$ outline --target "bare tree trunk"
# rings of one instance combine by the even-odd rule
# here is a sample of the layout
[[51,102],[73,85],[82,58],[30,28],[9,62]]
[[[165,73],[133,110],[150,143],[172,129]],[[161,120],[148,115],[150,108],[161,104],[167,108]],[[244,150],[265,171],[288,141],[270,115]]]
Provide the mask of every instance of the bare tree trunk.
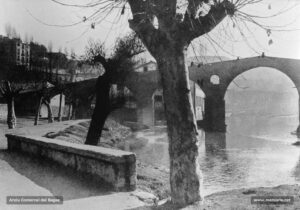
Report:
[[10,129],[14,129],[16,126],[16,118],[14,106],[14,97],[12,96],[8,97],[7,98],[7,110],[8,108],[7,116],[7,120],[8,128]]
[[193,110],[191,93],[189,83],[188,69],[185,63],[186,55],[186,50],[182,47],[177,47],[175,43],[173,47],[166,49],[157,56],[158,67],[162,78],[163,92],[168,130],[170,163],[170,181],[172,202],[180,206],[184,206],[201,200],[200,190],[201,176],[200,166],[198,161],[199,155],[198,133]]
[[54,122],[52,109],[50,104],[50,100],[49,102],[48,100],[44,102],[47,108],[48,114],[48,123],[53,123]]
[[40,112],[42,104],[43,98],[41,95],[39,102],[36,112],[34,123],[34,125],[37,125],[39,121]]
[[72,103],[69,104],[68,115],[68,120],[71,120],[72,118]]
[[60,93],[59,105],[58,120],[59,122],[62,121],[62,93]]
[[76,111],[78,104],[78,99],[76,99],[74,100],[76,101],[72,102],[72,115],[71,115],[73,120],[77,119],[76,118]]
[[92,145],[97,145],[100,140],[100,139],[105,122],[109,114],[111,109],[110,104],[109,92],[110,88],[110,81],[107,75],[108,74],[105,74],[99,77],[98,76],[96,87],[96,104],[93,113],[91,122],[89,128],[85,144]]
[[56,68],[55,79],[56,83],[58,83],[58,65]]

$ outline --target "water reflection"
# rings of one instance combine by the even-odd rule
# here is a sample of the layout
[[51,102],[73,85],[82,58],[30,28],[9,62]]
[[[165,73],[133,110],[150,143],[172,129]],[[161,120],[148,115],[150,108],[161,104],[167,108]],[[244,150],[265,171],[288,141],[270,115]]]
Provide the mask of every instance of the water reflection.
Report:
[[163,166],[167,168],[169,167],[168,141],[166,127],[158,127],[150,130],[140,131],[135,133],[131,136],[126,139],[125,144],[125,149],[129,151],[136,153],[137,159],[147,164],[150,164],[154,166]]
[[[199,159],[200,165],[204,179],[204,194],[208,194],[219,191],[239,188],[265,186],[274,186],[282,184],[292,184],[300,182],[300,148],[291,144],[296,141],[297,137],[285,131],[294,129],[294,124],[288,123],[296,121],[297,115],[292,116],[283,118],[279,116],[269,122],[273,125],[273,129],[270,129],[262,133],[246,133],[234,132],[231,125],[231,129],[230,133],[210,133],[200,130],[200,155]],[[137,158],[147,164],[168,168],[169,164],[168,144],[166,128],[155,128],[157,129],[136,132],[127,142],[127,148],[137,154]],[[243,118],[244,122],[253,120],[252,115],[248,118],[245,116],[231,116],[228,122],[232,121],[236,122],[240,120],[232,118]],[[242,130],[248,130],[244,127],[251,125],[259,126],[259,123],[253,124],[240,123],[238,127]],[[280,120],[282,124],[273,123]],[[283,132],[274,131],[276,129]]]
[[226,134],[224,133],[218,132],[214,133],[204,132],[205,134],[205,146],[206,156],[218,156],[222,159],[226,160],[227,159],[226,150]]
[[204,184],[205,194],[209,194],[213,192],[229,189],[230,187],[237,188],[240,183],[244,183],[248,171],[245,165],[244,161],[239,160],[235,158],[236,155],[232,154],[238,151],[233,149],[228,149],[227,142],[231,139],[227,140],[227,135],[224,133],[214,133],[206,132],[204,142],[205,140],[205,152],[200,154],[200,164],[204,178]]
[[205,140],[204,138],[205,144],[205,155],[200,154],[202,155],[200,157],[205,158],[202,160],[200,159],[201,168],[205,168],[206,169],[205,173],[206,175],[209,170],[222,171],[227,171],[227,169],[224,169],[224,164],[219,164],[222,163],[227,162],[228,158],[227,152],[226,149],[226,134],[217,132],[216,133],[212,133],[201,131],[206,134],[205,135]]

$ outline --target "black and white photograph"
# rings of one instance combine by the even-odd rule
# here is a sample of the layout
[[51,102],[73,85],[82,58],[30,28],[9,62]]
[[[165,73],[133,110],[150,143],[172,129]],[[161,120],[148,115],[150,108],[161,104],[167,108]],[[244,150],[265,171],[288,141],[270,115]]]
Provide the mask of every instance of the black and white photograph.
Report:
[[300,210],[300,0],[0,0],[0,210],[225,210]]

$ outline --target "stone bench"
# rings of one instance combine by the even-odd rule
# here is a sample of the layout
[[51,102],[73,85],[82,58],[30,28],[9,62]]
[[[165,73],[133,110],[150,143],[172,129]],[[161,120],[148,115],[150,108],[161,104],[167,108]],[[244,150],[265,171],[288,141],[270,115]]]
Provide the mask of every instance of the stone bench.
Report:
[[106,148],[72,143],[60,140],[51,139],[37,136],[24,136],[12,134],[7,134],[8,148],[9,151],[14,151],[27,153],[34,156],[49,159],[63,165],[77,170],[78,171],[89,174],[98,179],[99,178],[112,186],[115,191],[128,191],[135,190],[136,186],[136,158],[134,153],[113,149]]

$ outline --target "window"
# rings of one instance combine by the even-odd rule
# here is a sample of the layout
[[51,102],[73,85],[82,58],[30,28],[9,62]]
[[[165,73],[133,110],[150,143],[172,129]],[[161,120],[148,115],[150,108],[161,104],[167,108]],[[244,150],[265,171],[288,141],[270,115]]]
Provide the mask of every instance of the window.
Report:
[[145,66],[143,69],[144,72],[147,72],[148,70],[148,66]]
[[198,64],[198,68],[202,66],[203,64],[203,62],[201,62]]
[[154,98],[154,105],[155,109],[163,109],[164,107],[163,96],[161,95],[155,95]]
[[163,100],[163,99],[162,95],[155,95],[154,98],[154,100],[158,102],[162,102]]

